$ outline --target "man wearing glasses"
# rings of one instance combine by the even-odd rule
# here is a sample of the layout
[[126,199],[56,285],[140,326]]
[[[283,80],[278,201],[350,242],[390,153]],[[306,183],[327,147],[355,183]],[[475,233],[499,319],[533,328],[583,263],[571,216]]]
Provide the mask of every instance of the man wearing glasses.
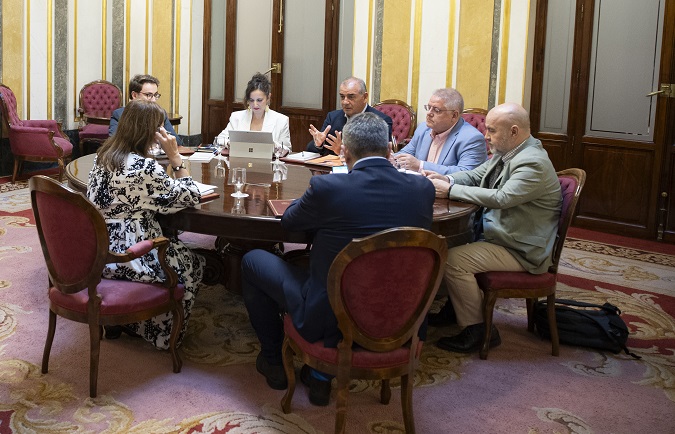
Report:
[[487,158],[487,151],[485,139],[477,129],[465,121],[461,116],[464,106],[464,102],[460,93],[452,88],[443,88],[435,91],[424,107],[427,111],[426,122],[418,126],[411,141],[400,151],[393,155],[393,163],[398,167],[414,171],[433,171],[445,175],[456,172],[470,170],[482,164]]
[[[140,99],[144,99],[150,101],[156,101],[162,96],[158,91],[159,81],[156,77],[149,75],[136,75],[129,81],[129,95],[131,100]],[[109,136],[111,136],[116,132],[119,119],[125,107],[121,107],[113,111],[109,126]],[[182,139],[176,133],[165,112],[164,125],[164,129],[170,134],[176,137],[178,145],[182,145]]]
[[341,132],[349,118],[356,114],[367,112],[371,112],[384,119],[388,126],[389,130],[389,137],[391,137],[393,121],[389,116],[375,109],[368,104],[368,93],[365,83],[362,79],[354,77],[349,77],[342,82],[339,87],[339,91],[340,101],[342,109],[329,112],[320,131],[314,125],[310,125],[309,131],[313,138],[307,145],[306,150],[312,152],[317,152],[323,155],[331,154],[340,155],[340,151],[342,142],[341,137]]

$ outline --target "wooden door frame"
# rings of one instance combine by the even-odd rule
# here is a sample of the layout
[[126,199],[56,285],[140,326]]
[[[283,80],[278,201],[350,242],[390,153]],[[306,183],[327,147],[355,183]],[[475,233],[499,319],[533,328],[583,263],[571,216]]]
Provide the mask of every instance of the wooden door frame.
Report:
[[[572,58],[572,70],[569,97],[570,102],[568,114],[567,129],[564,134],[540,132],[543,91],[544,65],[546,42],[547,19],[549,0],[539,0],[536,9],[530,114],[533,134],[543,142],[556,169],[560,170],[574,166],[583,166],[584,150],[589,145],[603,146],[611,143],[612,139],[597,137],[584,137],[585,132],[588,106],[580,101],[588,101],[592,43],[584,43],[593,33],[593,17],[595,9],[595,0],[575,0],[574,43]],[[653,142],[658,146],[652,147],[636,143],[634,149],[649,151],[653,150],[654,171],[646,176],[651,176],[646,222],[644,228],[636,227],[630,235],[646,238],[657,238],[658,210],[665,207],[658,198],[659,192],[667,191],[668,182],[673,183],[672,179],[675,163],[671,163],[671,171],[667,167],[668,143],[668,135],[675,136],[672,116],[668,116],[668,107],[673,107],[674,103],[658,103],[655,118],[655,125],[664,125],[655,131]],[[661,82],[670,83],[675,71],[673,44],[675,40],[673,33],[673,26],[667,27],[668,20],[675,20],[675,0],[666,0],[664,15],[660,73]],[[578,207],[574,223],[592,229],[620,233],[631,225],[611,223],[591,217],[579,216],[580,207]]]
[[[204,5],[202,104],[202,142],[209,142],[211,137],[220,132],[227,124],[226,120],[233,111],[244,109],[243,101],[237,99],[233,78],[236,72],[236,60],[237,0],[227,0],[226,15],[225,44],[227,48],[225,55],[224,100],[209,100],[212,44],[211,40],[212,10],[211,0],[205,0]],[[290,116],[296,115],[303,116],[310,114],[308,118],[321,119],[321,123],[326,115],[336,107],[337,72],[339,33],[339,22],[340,0],[324,0],[326,3],[325,24],[322,108],[317,111],[294,107],[282,107],[283,95],[282,75],[278,74],[271,74],[271,83],[274,90],[271,104],[272,108]],[[283,37],[272,37],[272,62],[283,62],[284,45]],[[309,123],[300,130],[291,126],[291,135],[300,140],[295,140],[293,147],[303,147],[304,132],[307,136],[306,143],[312,138],[307,131]],[[279,0],[273,0],[272,23],[278,23],[282,12]],[[213,128],[214,118],[222,119],[218,132]]]

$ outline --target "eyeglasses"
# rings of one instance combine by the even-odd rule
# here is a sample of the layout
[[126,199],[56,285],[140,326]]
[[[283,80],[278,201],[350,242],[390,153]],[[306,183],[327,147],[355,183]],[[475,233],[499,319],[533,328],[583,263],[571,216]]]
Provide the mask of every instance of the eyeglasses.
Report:
[[160,99],[161,95],[160,93],[141,92],[138,92],[139,94],[144,96],[148,99],[153,99],[151,98]]
[[439,114],[442,112],[454,112],[458,110],[448,109],[442,109],[429,105],[424,105],[424,109],[427,111],[431,111],[435,114]]

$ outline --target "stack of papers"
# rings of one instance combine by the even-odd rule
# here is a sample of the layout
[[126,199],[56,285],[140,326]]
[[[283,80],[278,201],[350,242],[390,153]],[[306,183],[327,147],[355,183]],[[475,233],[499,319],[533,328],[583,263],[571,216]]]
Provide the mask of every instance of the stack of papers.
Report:
[[321,156],[321,154],[313,152],[297,152],[299,153],[290,154],[285,157],[284,158],[288,160],[299,161],[307,161]]
[[194,161],[203,163],[207,163],[211,161],[211,160],[214,156],[214,154],[210,152],[196,152],[189,157],[189,161]]
[[216,187],[218,186],[204,184],[193,180],[193,182],[197,185],[202,196],[214,193]]

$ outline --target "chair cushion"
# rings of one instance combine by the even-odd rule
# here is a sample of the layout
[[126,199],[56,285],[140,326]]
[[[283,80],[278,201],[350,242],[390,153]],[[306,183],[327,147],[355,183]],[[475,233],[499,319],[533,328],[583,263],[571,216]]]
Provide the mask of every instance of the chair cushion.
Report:
[[89,139],[99,139],[103,140],[107,139],[109,135],[108,130],[109,130],[107,125],[95,124],[86,124],[81,128],[79,132],[79,136],[80,140]]
[[549,287],[556,285],[556,275],[552,273],[548,272],[540,274],[532,274],[528,272],[519,272],[494,271],[490,272],[476,273],[475,277],[480,288],[484,289],[488,288],[495,289],[536,289]]
[[[397,367],[406,365],[409,360],[409,349],[405,347],[400,348],[393,351],[380,353],[376,352],[368,351],[362,348],[357,347],[353,349],[352,358],[352,366],[356,368],[374,368]],[[325,348],[323,340],[312,343],[305,340],[297,331],[292,322],[290,315],[284,315],[284,329],[287,337],[296,343],[303,352],[329,364],[337,365],[338,361],[338,352],[337,348]],[[417,349],[417,357],[419,358],[423,344],[420,340]]]
[[[160,284],[135,282],[122,280],[102,279],[97,288],[102,300],[100,312],[101,316],[133,313],[166,303],[169,299],[167,289]],[[49,298],[52,303],[62,308],[82,314],[86,313],[88,298],[88,290],[84,289],[74,294],[65,294],[54,287],[49,288]],[[178,285],[174,292],[174,300],[181,300],[184,295],[184,285]]]
[[110,114],[114,110],[120,107],[120,100],[119,89],[111,83],[94,83],[86,86],[82,89],[81,98],[81,103],[85,113],[90,112],[101,112]]
[[54,139],[55,143],[60,146],[63,151],[64,155],[64,156],[68,156],[72,154],[73,147],[72,143],[68,140],[62,137],[54,135]]

